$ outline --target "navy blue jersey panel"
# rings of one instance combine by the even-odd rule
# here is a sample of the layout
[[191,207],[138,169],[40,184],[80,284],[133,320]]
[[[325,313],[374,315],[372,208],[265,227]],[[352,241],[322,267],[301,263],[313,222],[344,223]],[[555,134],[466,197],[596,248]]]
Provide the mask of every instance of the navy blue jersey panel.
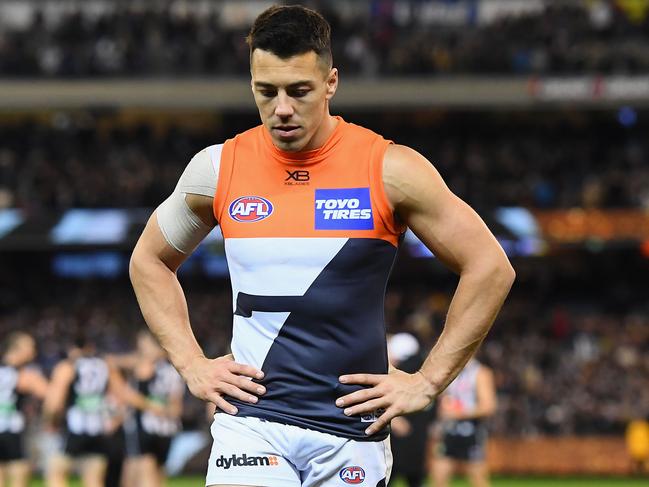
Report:
[[312,429],[340,436],[361,440],[379,441],[387,437],[387,430],[368,438],[363,431],[371,424],[366,417],[364,422],[359,416],[347,417],[335,404],[335,399],[362,387],[339,384],[338,377],[343,374],[360,373],[384,374],[388,369],[384,319],[384,300],[386,284],[396,255],[396,247],[380,239],[349,239],[316,279],[303,296],[257,296],[241,293],[237,297],[236,314],[246,317],[255,311],[286,311],[291,312],[269,350],[262,367],[266,377],[260,382],[268,388],[266,394],[254,405],[230,399],[238,407],[240,415],[251,416]]

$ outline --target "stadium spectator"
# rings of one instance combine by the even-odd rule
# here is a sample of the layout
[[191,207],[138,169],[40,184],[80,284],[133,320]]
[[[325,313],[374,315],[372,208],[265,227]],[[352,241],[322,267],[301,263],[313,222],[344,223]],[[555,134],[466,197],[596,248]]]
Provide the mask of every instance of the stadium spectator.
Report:
[[[589,116],[576,112],[563,116],[534,114],[503,117],[491,114],[469,114],[443,115],[425,112],[420,114],[352,115],[351,120],[370,127],[382,128],[389,138],[403,141],[429,157],[448,182],[454,192],[482,211],[501,206],[521,206],[543,209],[583,207],[588,208],[649,208],[649,140],[643,136],[646,124],[629,129],[618,124],[614,113]],[[151,207],[172,190],[181,171],[184,154],[231,136],[236,129],[254,121],[254,115],[230,114],[221,128],[210,114],[200,114],[205,126],[202,130],[161,115],[154,120],[144,118],[140,124],[124,125],[119,115],[103,115],[87,112],[60,112],[42,122],[26,117],[20,122],[0,119],[0,207],[19,207],[31,213],[78,207],[111,207],[117,200],[122,207]]]
[[[472,2],[424,1],[377,2],[367,0],[351,2],[318,2],[334,28],[333,49],[337,64],[343,72],[360,76],[478,74],[561,74],[605,73],[618,74],[643,73],[649,69],[649,41],[646,27],[649,23],[646,10],[630,7],[633,2],[536,1],[523,6],[520,2],[500,2],[493,8],[473,8]],[[244,26],[264,8],[265,3],[238,5],[234,2],[159,2],[146,4],[105,1],[89,3],[78,0],[59,4],[32,0],[21,3],[23,8],[17,10],[10,1],[0,5],[0,72],[3,77],[56,77],[60,78],[245,75],[248,70],[248,53],[239,42],[245,35]]]

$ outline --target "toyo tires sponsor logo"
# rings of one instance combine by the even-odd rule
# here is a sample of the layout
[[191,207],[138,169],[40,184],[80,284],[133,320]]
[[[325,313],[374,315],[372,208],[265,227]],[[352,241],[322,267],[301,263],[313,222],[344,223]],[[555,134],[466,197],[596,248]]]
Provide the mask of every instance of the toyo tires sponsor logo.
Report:
[[236,199],[230,204],[228,211],[231,218],[236,221],[241,222],[256,222],[264,219],[270,216],[273,211],[273,204],[268,200],[258,196],[244,196]]
[[370,230],[374,228],[372,208],[369,188],[315,189],[315,230]]
[[365,473],[363,469],[359,466],[349,466],[342,469],[339,474],[340,478],[347,484],[358,484],[362,483],[365,479]]
[[222,455],[216,460],[216,466],[227,470],[233,467],[258,466],[275,466],[279,465],[277,456],[249,456],[245,453],[241,455],[234,454],[228,458]]

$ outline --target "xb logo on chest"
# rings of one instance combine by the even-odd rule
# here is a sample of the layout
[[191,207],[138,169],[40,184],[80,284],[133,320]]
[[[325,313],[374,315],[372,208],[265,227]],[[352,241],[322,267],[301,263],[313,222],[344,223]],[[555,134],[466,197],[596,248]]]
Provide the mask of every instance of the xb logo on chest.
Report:
[[310,176],[309,171],[303,170],[297,170],[293,171],[285,170],[287,176],[283,183],[286,185],[308,185],[310,180]]
[[244,196],[236,199],[230,204],[228,212],[231,218],[238,222],[256,222],[264,219],[270,216],[273,211],[273,204],[268,200],[258,196]]

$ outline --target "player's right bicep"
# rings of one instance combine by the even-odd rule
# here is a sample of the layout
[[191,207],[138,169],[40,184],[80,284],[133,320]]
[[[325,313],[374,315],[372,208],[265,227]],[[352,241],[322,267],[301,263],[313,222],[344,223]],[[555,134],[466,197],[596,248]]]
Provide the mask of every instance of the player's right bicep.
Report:
[[187,255],[191,254],[200,243],[216,225],[216,221],[212,213],[212,206],[213,198],[201,195],[182,193],[178,187],[155,211],[156,221],[163,237],[169,245],[179,252]]
[[143,271],[150,265],[154,265],[162,263],[174,273],[180,265],[187,259],[188,255],[179,251],[170,244],[164,236],[158,223],[157,214],[157,209],[149,219],[133,251],[130,262],[130,270],[131,278]]
[[156,220],[164,238],[173,248],[184,254],[190,254],[207,235],[217,223],[212,208],[218,180],[218,174],[220,167],[221,144],[204,149],[196,154],[190,161],[183,172],[173,192],[156,210]]
[[220,162],[220,150],[222,146],[217,145],[202,150],[193,157],[185,169],[172,193],[164,202],[160,204],[148,222],[135,249],[131,261],[132,267],[154,261],[161,261],[174,271],[178,268],[217,224],[213,211],[213,200],[217,185]]

